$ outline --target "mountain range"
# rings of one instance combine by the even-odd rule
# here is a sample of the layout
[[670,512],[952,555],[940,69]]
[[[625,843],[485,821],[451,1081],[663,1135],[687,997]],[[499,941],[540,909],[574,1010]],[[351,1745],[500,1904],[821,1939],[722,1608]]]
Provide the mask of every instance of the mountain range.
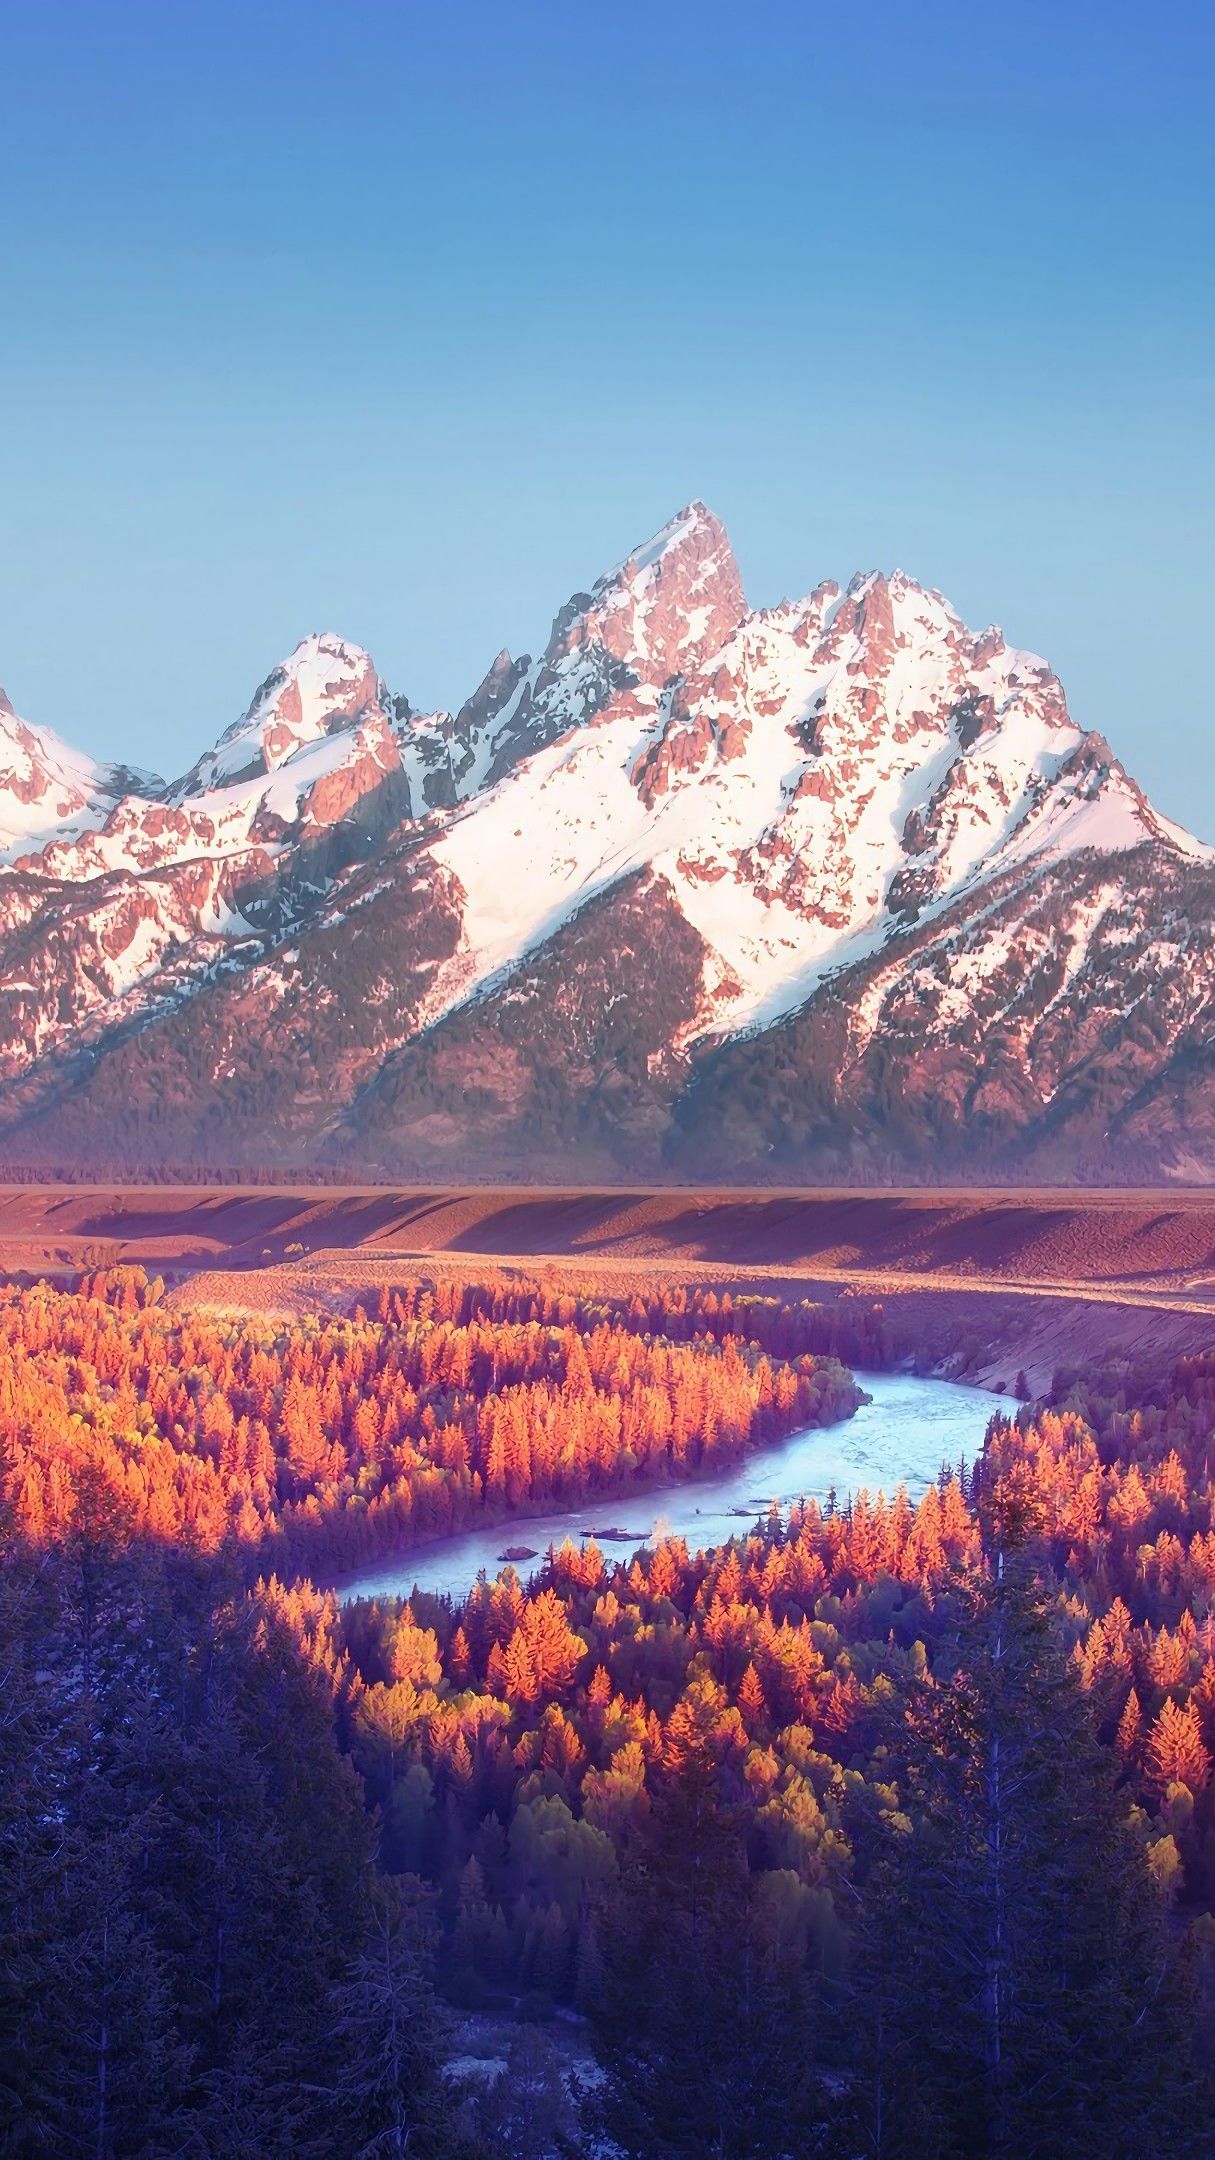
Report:
[[1215,852],[1157,813],[1102,737],[1075,724],[1052,669],[990,628],[972,633],[942,597],[902,574],[866,573],[772,608],[750,610],[725,530],[695,502],[559,613],[539,658],[501,653],[458,711],[421,711],[385,685],[368,653],[334,634],[308,635],[259,688],[246,712],[177,780],[93,761],[0,705],[0,1160],[49,1168],[302,1168],[387,1176],[769,1180],[1208,1180],[1215,1172]]

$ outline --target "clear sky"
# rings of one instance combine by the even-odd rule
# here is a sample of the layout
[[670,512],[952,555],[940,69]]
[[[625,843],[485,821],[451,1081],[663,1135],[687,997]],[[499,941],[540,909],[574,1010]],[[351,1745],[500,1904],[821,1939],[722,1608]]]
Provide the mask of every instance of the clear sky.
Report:
[[827,7],[814,0],[626,0],[582,7],[565,0],[155,0],[4,0],[0,15],[4,142],[0,181],[0,677],[20,711],[92,749],[179,770],[243,708],[261,676],[310,628],[333,628],[369,646],[387,680],[417,703],[459,702],[500,645],[535,650],[558,604],[696,494],[728,523],[754,603],[896,563],[1054,662],[1081,722],[1101,726],[1161,806],[1215,841],[1212,329],[1215,325],[1215,10],[1208,0],[967,0]]

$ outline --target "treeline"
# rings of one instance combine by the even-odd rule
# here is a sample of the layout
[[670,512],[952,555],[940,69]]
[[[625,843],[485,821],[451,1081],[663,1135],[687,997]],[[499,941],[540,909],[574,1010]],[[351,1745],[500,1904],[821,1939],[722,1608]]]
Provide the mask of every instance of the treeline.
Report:
[[274,1323],[167,1312],[141,1269],[116,1268],[89,1275],[76,1296],[45,1287],[0,1293],[0,1434],[18,1531],[32,1546],[46,1545],[71,1525],[73,1469],[85,1458],[128,1501],[142,1535],[208,1553],[232,1547],[249,1573],[332,1573],[419,1538],[449,1532],[472,1520],[700,1474],[783,1434],[850,1415],[863,1395],[834,1358],[773,1355],[743,1331],[645,1331],[572,1298],[553,1319],[464,1315],[456,1288],[386,1299],[384,1316]]
[[396,1864],[447,1885],[450,1929],[444,1969],[460,1993],[476,1998],[498,1986],[577,2000],[596,1955],[595,1885],[615,1875],[615,1855],[649,1810],[651,1779],[688,1721],[713,1744],[723,1797],[746,1811],[751,1857],[790,1902],[821,1969],[837,1963],[842,1945],[835,1898],[852,1864],[852,1812],[844,1765],[857,1772],[888,1744],[887,1711],[923,1673],[952,1572],[977,1562],[977,1525],[955,1478],[911,1505],[903,1495],[826,1514],[809,1501],[755,1535],[706,1556],[670,1538],[628,1563],[609,1561],[595,1543],[557,1549],[530,1595],[511,1570],[477,1586],[462,1608],[421,1593],[410,1603],[360,1600],[342,1614],[341,1640],[355,1667],[354,1757],[385,1812],[386,1850]]
[[905,1325],[894,1320],[879,1301],[779,1299],[772,1295],[673,1282],[635,1290],[626,1297],[555,1290],[536,1282],[491,1285],[424,1281],[399,1288],[387,1287],[379,1294],[379,1317],[400,1321],[439,1309],[465,1326],[474,1320],[563,1326],[592,1319],[633,1332],[687,1342],[703,1336],[721,1343],[731,1339],[756,1345],[768,1353],[788,1360],[807,1355],[830,1357],[863,1369],[881,1371],[904,1362],[914,1365],[916,1346]]

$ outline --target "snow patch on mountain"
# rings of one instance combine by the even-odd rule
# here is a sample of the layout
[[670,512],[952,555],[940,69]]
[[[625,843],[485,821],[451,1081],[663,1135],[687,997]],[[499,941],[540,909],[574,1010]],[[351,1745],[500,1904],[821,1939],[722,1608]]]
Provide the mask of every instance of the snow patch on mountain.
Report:
[[26,855],[36,853],[56,838],[70,838],[104,822],[128,777],[120,768],[102,765],[66,744],[50,730],[30,728],[15,712],[5,693],[0,689],[0,861],[13,862]]
[[[802,601],[746,615],[706,654],[697,599],[708,560],[720,578],[719,549],[698,556],[679,594],[669,589],[658,673],[638,628],[648,581],[699,528],[699,513],[689,510],[633,555],[591,597],[601,614],[629,602],[628,673],[604,694],[572,704],[579,721],[466,802],[432,849],[465,893],[462,947],[433,984],[431,1013],[490,986],[601,890],[645,864],[671,884],[683,913],[717,956],[703,1023],[715,1033],[757,1028],[802,1005],[825,977],[877,952],[908,923],[942,911],[968,884],[1041,853],[1095,846],[1121,851],[1152,839],[1209,860],[1211,851],[1165,827],[1107,754],[1070,719],[1059,682],[1040,658],[1008,646],[996,629],[972,635],[946,601],[900,573],[857,576],[844,594],[827,584]],[[497,722],[508,724],[534,677],[518,684]]]
[[166,792],[168,801],[181,804],[214,790],[226,791],[232,784],[267,776],[304,746],[352,725],[373,711],[383,713],[384,699],[374,665],[366,652],[329,632],[307,636],[261,685],[246,713],[223,733],[214,749],[199,759],[191,771]]

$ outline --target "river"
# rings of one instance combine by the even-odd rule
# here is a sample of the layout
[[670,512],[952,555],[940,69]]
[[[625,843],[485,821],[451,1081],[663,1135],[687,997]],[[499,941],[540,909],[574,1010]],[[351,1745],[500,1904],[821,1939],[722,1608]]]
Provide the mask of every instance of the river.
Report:
[[747,1527],[774,1499],[783,1505],[802,1496],[823,1500],[833,1488],[840,1501],[861,1490],[893,1492],[901,1482],[914,1500],[935,1478],[941,1464],[974,1459],[1001,1399],[980,1388],[910,1376],[857,1374],[871,1400],[850,1419],[829,1427],[816,1427],[755,1451],[731,1471],[706,1479],[650,1489],[640,1496],[589,1500],[574,1509],[468,1529],[383,1560],[340,1586],[342,1601],[371,1596],[407,1596],[414,1588],[463,1598],[482,1569],[495,1576],[506,1547],[528,1547],[539,1557],[515,1563],[524,1580],[538,1565],[547,1548],[570,1538],[577,1542],[590,1529],[618,1526],[635,1534],[623,1541],[602,1541],[606,1555],[628,1554],[656,1535],[681,1534],[694,1549],[721,1544]]

